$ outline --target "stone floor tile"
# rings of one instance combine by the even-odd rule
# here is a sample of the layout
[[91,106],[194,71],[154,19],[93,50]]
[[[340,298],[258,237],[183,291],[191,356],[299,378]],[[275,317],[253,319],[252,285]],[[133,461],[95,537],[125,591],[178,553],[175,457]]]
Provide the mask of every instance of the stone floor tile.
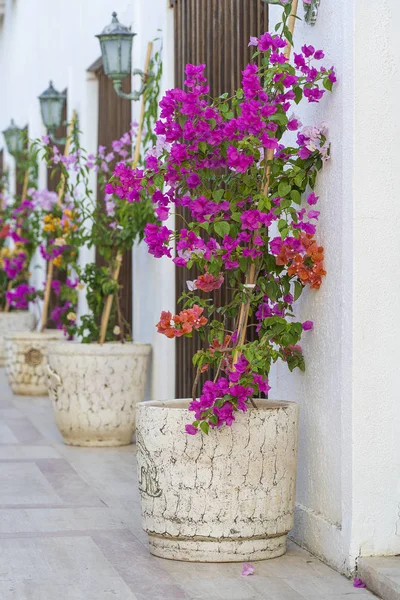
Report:
[[0,464],[0,506],[40,505],[40,504],[53,505],[57,505],[62,503],[61,499],[56,493],[49,482],[35,463],[30,463],[26,462],[22,463],[18,462],[14,463],[4,462]]
[[7,461],[21,461],[25,462],[30,461],[34,461],[38,459],[49,458],[62,458],[54,447],[47,445],[42,446],[36,445],[35,446],[14,444],[12,445],[0,445],[0,462]]
[[100,508],[96,507],[66,508],[43,509],[39,508],[29,509],[0,509],[0,538],[26,534],[40,536],[40,534],[79,532],[102,530],[113,530],[128,529],[124,519],[124,511],[116,509]]
[[367,584],[370,589],[386,600],[400,600],[400,556],[395,556],[391,557],[365,557],[359,559],[358,564],[358,574]]
[[111,600],[138,600],[134,594],[109,563],[97,545],[88,537],[58,537],[39,539],[25,539],[22,545],[19,540],[3,540],[0,549],[0,571],[3,575],[3,579],[8,579],[17,585],[23,585],[31,595],[27,595],[28,600],[55,600],[59,598],[63,600]]
[[139,498],[137,489],[135,445],[119,448],[82,448],[65,446],[55,424],[51,404],[48,398],[13,398],[0,368],[0,418],[3,425],[0,435],[0,600],[338,600],[373,597],[369,592],[354,589],[351,583],[324,565],[304,550],[289,542],[287,555],[270,561],[254,562],[255,574],[249,577],[241,577],[242,563],[201,564],[163,560],[150,555],[146,535],[141,527]]

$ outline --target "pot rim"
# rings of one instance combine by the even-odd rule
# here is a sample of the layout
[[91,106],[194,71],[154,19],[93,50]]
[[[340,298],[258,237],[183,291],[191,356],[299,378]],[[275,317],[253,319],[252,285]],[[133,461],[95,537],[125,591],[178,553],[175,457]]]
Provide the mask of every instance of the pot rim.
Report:
[[84,343],[74,340],[66,342],[54,341],[50,342],[48,348],[49,354],[56,355],[70,356],[71,355],[93,355],[97,356],[106,355],[143,355],[148,356],[150,353],[152,348],[151,344],[147,343],[127,342],[123,343],[119,342],[107,342],[101,345],[97,342],[88,343]]
[[[162,401],[143,401],[137,404],[137,409],[143,408],[156,409],[163,409],[187,411],[189,404],[192,400],[192,398],[188,399],[178,399]],[[299,405],[295,402],[291,401],[255,398],[253,399],[258,405],[255,407],[248,405],[248,410],[274,410],[284,408],[296,407]]]
[[35,341],[50,340],[54,340],[59,342],[60,338],[63,334],[62,330],[54,330],[54,334],[52,330],[47,330],[43,332],[33,331],[17,331],[11,332],[4,336],[4,339],[8,341],[18,340],[19,341]]

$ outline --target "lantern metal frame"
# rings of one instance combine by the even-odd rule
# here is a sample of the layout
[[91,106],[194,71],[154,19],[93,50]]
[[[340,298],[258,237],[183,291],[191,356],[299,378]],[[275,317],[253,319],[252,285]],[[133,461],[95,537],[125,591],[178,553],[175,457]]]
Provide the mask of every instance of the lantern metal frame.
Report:
[[51,80],[50,79],[49,86],[38,98],[40,103],[42,118],[43,123],[46,129],[51,140],[55,143],[61,145],[65,145],[66,141],[66,137],[58,138],[55,135],[55,130],[61,126],[66,125],[66,122],[61,120],[60,118],[60,122],[54,125],[50,126],[45,122],[43,104],[43,102],[50,100],[62,102],[62,106],[60,111],[60,115],[62,115],[63,106],[66,100],[66,94],[58,91],[54,88]]
[[[122,91],[122,84],[125,78],[131,74],[132,64],[132,53],[133,39],[136,34],[131,32],[130,28],[118,22],[117,13],[113,11],[111,23],[105,27],[101,34],[94,36],[99,39],[103,60],[104,72],[113,82],[114,89],[119,97],[132,101],[138,101],[146,90],[148,78],[141,69],[134,69],[132,73],[135,76],[140,76],[142,80],[141,88],[128,93]],[[120,67],[121,65],[121,42],[125,40],[130,41],[130,49],[128,57],[128,70],[120,72],[116,71],[108,71],[108,62],[106,44],[110,42],[119,43],[118,50]]]
[[[10,125],[6,129],[2,131],[6,144],[7,150],[10,155],[14,157],[23,152],[23,136],[24,128],[20,128],[15,124],[14,119],[11,119]],[[15,142],[15,149],[12,148],[11,140],[11,136],[15,136],[14,140]]]

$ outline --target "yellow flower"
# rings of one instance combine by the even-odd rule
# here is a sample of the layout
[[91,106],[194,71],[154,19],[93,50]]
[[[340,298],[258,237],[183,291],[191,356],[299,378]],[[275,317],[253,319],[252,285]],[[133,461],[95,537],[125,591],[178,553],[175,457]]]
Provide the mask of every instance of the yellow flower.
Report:
[[86,287],[85,286],[81,281],[77,286],[78,290],[82,290]]
[[76,320],[77,316],[75,312],[69,312],[67,315],[67,319],[71,321],[72,321]]
[[113,334],[115,335],[119,335],[121,332],[120,327],[117,325],[116,325],[113,330]]
[[54,243],[55,246],[64,246],[66,243],[65,239],[62,237],[60,237],[56,239]]
[[57,256],[57,257],[53,259],[53,262],[54,266],[59,267],[61,266],[62,262],[62,256]]

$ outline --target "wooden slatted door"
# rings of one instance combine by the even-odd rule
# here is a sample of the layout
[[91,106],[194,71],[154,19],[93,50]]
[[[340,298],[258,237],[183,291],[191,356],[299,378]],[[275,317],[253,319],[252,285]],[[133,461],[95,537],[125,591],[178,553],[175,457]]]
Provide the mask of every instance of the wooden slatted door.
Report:
[[[98,127],[98,144],[106,147],[111,150],[112,141],[119,138],[126,132],[130,130],[131,116],[131,102],[119,97],[114,90],[112,81],[104,74],[102,63],[95,71],[99,84]],[[120,299],[121,311],[124,318],[132,328],[132,251],[127,251],[124,255],[119,280],[121,286]],[[131,83],[129,77],[124,82],[123,87],[123,91],[127,93],[131,91]],[[104,196],[98,186],[97,196],[98,201],[104,205]],[[102,258],[97,251],[96,256],[96,264],[103,265]],[[111,176],[113,167],[115,163],[109,163]]]
[[[210,87],[210,94],[214,97],[226,92],[231,93],[241,85],[241,72],[250,61],[254,48],[248,46],[250,36],[259,36],[268,30],[268,5],[261,0],[170,0],[174,10],[175,48],[175,85],[182,88],[185,77],[184,70],[187,63],[195,64],[206,63],[205,71]],[[192,359],[194,353],[202,346],[197,335],[192,338],[180,338],[176,344],[176,393],[178,398],[191,397],[194,374]],[[176,299],[186,287],[186,281],[194,279],[194,271],[181,268],[176,269]],[[226,304],[230,292],[224,287],[216,292],[215,298],[218,303]]]

